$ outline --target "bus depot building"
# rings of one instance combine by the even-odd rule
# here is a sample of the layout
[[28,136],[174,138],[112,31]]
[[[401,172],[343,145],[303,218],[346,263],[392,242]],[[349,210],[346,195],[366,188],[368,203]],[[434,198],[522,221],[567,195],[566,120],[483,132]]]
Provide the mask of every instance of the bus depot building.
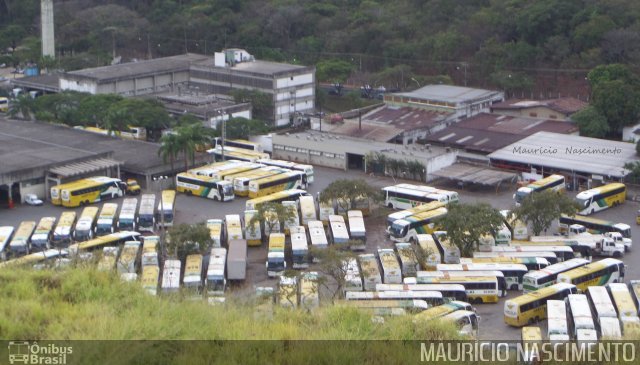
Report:
[[453,164],[457,157],[457,151],[449,148],[413,145],[402,145],[376,141],[323,132],[313,132],[274,134],[272,138],[273,146],[273,158],[320,166],[335,168],[345,170],[360,170],[368,173],[366,159],[370,153],[380,153],[391,159],[420,162],[425,166],[423,180],[429,181],[435,178],[432,173]]
[[565,175],[569,190],[583,190],[613,181],[622,181],[631,172],[623,167],[626,163],[640,161],[636,153],[635,144],[631,143],[541,131],[502,148],[488,155],[491,166],[520,172],[524,180],[535,179],[552,174]]
[[[5,207],[24,202],[24,195],[32,193],[44,200],[48,199],[51,186],[91,176],[107,176],[121,178],[136,178],[143,187],[152,188],[153,176],[168,175],[172,173],[170,165],[164,162],[158,154],[159,145],[154,143],[121,139],[58,125],[36,122],[11,120],[0,118],[0,154],[3,158],[0,168],[0,206]],[[211,159],[207,156],[203,155],[196,158],[196,163],[202,163]],[[184,169],[184,164],[175,163],[174,169]]]

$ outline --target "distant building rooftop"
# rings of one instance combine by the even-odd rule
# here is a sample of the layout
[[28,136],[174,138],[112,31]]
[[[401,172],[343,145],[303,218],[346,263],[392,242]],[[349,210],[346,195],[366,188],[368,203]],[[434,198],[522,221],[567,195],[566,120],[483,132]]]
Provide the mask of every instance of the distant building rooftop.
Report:
[[493,104],[491,108],[494,109],[512,109],[517,110],[543,106],[558,112],[569,115],[579,111],[588,106],[588,103],[572,97],[564,97],[560,98],[543,100],[532,100],[512,99],[502,102]]
[[214,59],[211,58],[196,61],[193,65],[204,67],[220,69],[227,69],[236,72],[242,72],[265,76],[275,76],[279,74],[300,71],[305,71],[313,68],[313,67],[266,61],[260,60],[240,62],[235,64],[232,66],[218,67],[214,66]]
[[11,84],[16,86],[14,87],[31,88],[45,90],[49,92],[59,92],[59,84],[60,74],[45,74],[47,75],[27,76],[19,79],[11,80]]
[[99,82],[107,82],[122,78],[138,77],[149,74],[153,74],[165,71],[171,71],[188,70],[192,62],[206,60],[210,56],[189,53],[189,54],[173,56],[135,62],[131,62],[93,68],[89,68],[65,73],[66,78],[76,76],[93,79]]
[[411,92],[394,93],[393,95],[429,100],[462,104],[474,101],[494,97],[492,96],[503,95],[499,92],[495,91],[449,85],[427,85]]
[[457,148],[480,153],[490,153],[520,140],[525,137],[541,131],[569,134],[574,133],[578,130],[576,125],[571,122],[556,121],[522,117],[517,117],[486,113],[482,113],[457,123],[427,137],[426,142],[445,145]]
[[626,175],[630,172],[624,168],[626,162],[638,161],[634,144],[630,143],[555,133],[541,131],[489,154],[490,162],[499,164],[504,162],[512,164],[516,163],[529,166],[535,166],[552,169],[597,175],[613,178],[619,178]]

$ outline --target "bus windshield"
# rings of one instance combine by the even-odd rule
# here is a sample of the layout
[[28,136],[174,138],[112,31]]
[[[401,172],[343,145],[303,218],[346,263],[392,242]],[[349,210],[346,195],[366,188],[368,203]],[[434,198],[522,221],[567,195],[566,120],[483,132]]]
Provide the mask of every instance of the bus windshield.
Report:
[[407,231],[407,224],[393,223],[391,226],[390,232],[391,236],[396,237],[403,237],[406,235]]

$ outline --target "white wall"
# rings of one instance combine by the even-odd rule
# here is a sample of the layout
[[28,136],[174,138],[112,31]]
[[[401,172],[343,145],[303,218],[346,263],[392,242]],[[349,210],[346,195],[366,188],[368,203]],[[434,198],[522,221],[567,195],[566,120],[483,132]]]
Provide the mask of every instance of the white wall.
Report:
[[452,151],[452,152],[445,154],[437,156],[427,161],[426,166],[426,181],[434,180],[431,174],[446,167],[450,166],[456,162],[457,156],[457,151]]
[[309,84],[313,83],[313,73],[304,74],[291,77],[281,78],[276,80],[276,87],[277,89],[295,86]]
[[[217,116],[209,119],[209,127],[212,128],[217,129],[219,125],[222,120],[228,121],[229,119],[229,115],[225,113],[221,116]],[[234,118],[238,118],[243,117],[241,118],[251,119],[252,117],[251,110],[242,110],[244,111],[240,111],[231,113],[231,117]]]
[[36,194],[40,199],[45,200],[45,185],[44,183],[40,184],[36,184],[27,186],[21,183],[20,186],[21,199],[21,203],[24,203],[24,199],[27,194]]
[[85,92],[93,94],[96,94],[97,86],[96,82],[84,82],[86,81],[77,82],[73,80],[63,79],[65,78],[60,78],[60,90],[68,90],[81,92]]

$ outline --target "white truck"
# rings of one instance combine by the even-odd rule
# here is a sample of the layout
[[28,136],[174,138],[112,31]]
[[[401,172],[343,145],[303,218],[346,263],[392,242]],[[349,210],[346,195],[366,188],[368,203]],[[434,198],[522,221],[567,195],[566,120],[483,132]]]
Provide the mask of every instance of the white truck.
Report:
[[[621,243],[615,241],[611,238],[605,235],[596,235],[587,234],[583,235],[576,235],[571,237],[553,236],[530,236],[530,242],[562,242],[567,243],[574,242],[576,246],[578,245],[590,247],[592,255],[613,257],[618,258],[623,256],[625,251],[625,246]],[[574,253],[576,250],[574,247]]]
[[601,235],[589,233],[583,225],[579,224],[573,224],[569,226],[568,235],[569,238],[574,238],[588,236],[592,236],[599,237],[603,236],[608,237],[612,239],[616,242],[621,244],[625,247],[626,251],[630,250],[632,246],[632,239],[625,237],[619,232],[611,231],[613,232],[607,232]]
[[228,245],[229,247],[227,259],[227,280],[245,280],[246,276],[247,258],[247,242],[243,239],[235,239],[229,241]]

